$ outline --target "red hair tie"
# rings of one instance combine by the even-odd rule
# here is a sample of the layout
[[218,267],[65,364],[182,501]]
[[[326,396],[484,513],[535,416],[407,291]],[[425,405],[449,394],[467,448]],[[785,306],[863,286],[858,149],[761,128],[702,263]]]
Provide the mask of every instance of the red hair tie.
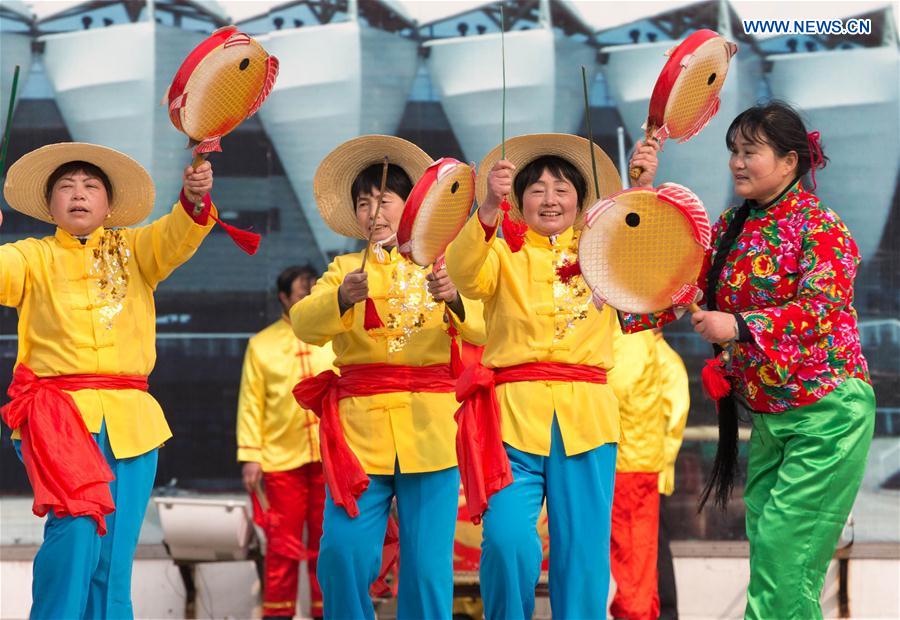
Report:
[[815,170],[824,166],[824,158],[819,141],[820,139],[820,132],[814,131],[807,134],[810,153],[810,172],[813,185],[812,189],[816,190]]

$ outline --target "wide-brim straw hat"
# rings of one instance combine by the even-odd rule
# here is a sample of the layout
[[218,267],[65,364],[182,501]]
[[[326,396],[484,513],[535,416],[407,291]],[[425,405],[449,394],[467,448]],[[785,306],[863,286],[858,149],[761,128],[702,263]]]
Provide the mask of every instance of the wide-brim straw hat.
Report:
[[[574,165],[584,178],[588,190],[580,207],[582,212],[602,198],[618,191],[622,188],[619,174],[613,162],[599,146],[593,145],[600,196],[596,193],[593,177],[590,148],[588,140],[579,136],[568,134],[548,133],[550,134],[528,134],[507,139],[505,146],[506,154],[505,158],[516,166],[513,177],[531,162],[541,157],[551,155],[560,157]],[[487,196],[488,186],[488,176],[495,163],[502,159],[503,145],[498,145],[485,156],[479,166],[476,182],[476,201],[481,205]],[[510,207],[510,217],[517,220],[523,220],[521,208],[513,190],[508,197]]]
[[432,158],[419,147],[408,141],[394,136],[382,135],[366,135],[345,142],[337,147],[322,160],[315,174],[313,185],[315,199],[321,216],[327,225],[338,234],[354,238],[367,239],[366,232],[358,225],[351,193],[352,184],[360,173],[369,166],[382,163],[384,156],[388,156],[389,164],[400,165],[414,185],[432,162]]
[[12,208],[28,216],[53,224],[46,192],[46,184],[51,174],[60,166],[72,161],[85,161],[98,167],[108,176],[112,189],[112,198],[109,203],[111,216],[104,222],[104,227],[122,227],[140,223],[152,212],[155,195],[154,184],[148,172],[134,159],[114,149],[89,143],[65,142],[44,146],[28,153],[18,160],[9,168],[4,186],[4,197]]

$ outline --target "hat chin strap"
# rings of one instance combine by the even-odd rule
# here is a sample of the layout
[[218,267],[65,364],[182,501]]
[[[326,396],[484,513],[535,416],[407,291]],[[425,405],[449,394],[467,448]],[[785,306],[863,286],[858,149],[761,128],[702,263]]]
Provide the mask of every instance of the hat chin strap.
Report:
[[382,240],[373,243],[372,248],[376,256],[380,262],[385,261],[385,252],[383,248],[387,244],[393,244],[396,242],[397,234],[395,231],[392,235]]

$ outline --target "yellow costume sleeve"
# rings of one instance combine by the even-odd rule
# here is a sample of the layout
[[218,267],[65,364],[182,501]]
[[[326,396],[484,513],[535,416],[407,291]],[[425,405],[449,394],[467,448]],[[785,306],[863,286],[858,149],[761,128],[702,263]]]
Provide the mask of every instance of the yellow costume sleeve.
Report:
[[144,278],[154,291],[159,282],[163,281],[179,266],[188,260],[196,251],[215,223],[208,217],[207,224],[202,226],[193,221],[178,201],[174,206],[172,212],[147,225],[138,228],[124,229],[124,233],[130,237],[135,259]]
[[446,253],[446,261],[448,274],[460,293],[465,297],[483,301],[493,295],[496,289],[500,273],[500,260],[493,248],[493,243],[496,238],[496,226],[491,238],[485,242],[485,232],[476,211],[469,219],[457,237],[449,246]]
[[686,369],[680,357],[663,338],[659,338],[657,345],[661,374],[661,388],[666,419],[666,434],[664,446],[665,467],[660,474],[659,483],[660,494],[671,495],[674,491],[674,467],[681,445],[690,407],[689,381]]
[[326,273],[318,279],[310,294],[292,307],[290,311],[291,322],[295,335],[301,340],[311,345],[321,346],[332,340],[338,334],[350,331],[353,326],[356,310],[356,305],[350,308],[341,316],[338,301],[338,290],[346,275],[340,260],[336,259],[330,264]]
[[262,430],[266,401],[266,387],[265,376],[260,367],[252,338],[247,347],[243,365],[238,403],[237,426],[237,460],[241,462],[262,462]]
[[0,246],[0,305],[14,307],[19,306],[22,302],[29,279],[29,271],[26,256],[23,252],[32,240],[25,240]]
[[461,293],[459,293],[460,299],[463,304],[465,312],[464,320],[461,321],[454,312],[450,311],[451,320],[459,332],[461,338],[470,343],[480,346],[486,342],[486,332],[483,311],[483,304],[479,301],[467,298]]

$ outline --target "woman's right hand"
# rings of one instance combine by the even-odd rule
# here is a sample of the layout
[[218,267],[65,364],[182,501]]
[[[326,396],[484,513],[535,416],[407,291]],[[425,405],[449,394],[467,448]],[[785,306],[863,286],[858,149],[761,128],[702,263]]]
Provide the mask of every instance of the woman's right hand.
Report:
[[487,226],[492,226],[496,225],[499,207],[504,197],[512,193],[513,183],[513,172],[517,167],[508,160],[500,160],[494,164],[488,176],[488,188],[487,195],[483,203],[479,205],[478,211],[480,220]]
[[651,138],[646,141],[640,140],[636,143],[629,165],[629,169],[633,169],[637,167],[641,168],[641,173],[637,180],[633,180],[632,186],[649,188],[653,187],[653,183],[658,167],[658,158],[657,154],[660,149],[659,143],[655,138]]
[[361,270],[356,270],[347,274],[344,279],[338,290],[338,299],[340,306],[348,308],[367,298],[368,294],[368,277],[366,272]]
[[261,464],[256,462],[245,462],[242,468],[242,477],[244,486],[247,491],[252,494],[260,483],[262,476],[262,471]]

